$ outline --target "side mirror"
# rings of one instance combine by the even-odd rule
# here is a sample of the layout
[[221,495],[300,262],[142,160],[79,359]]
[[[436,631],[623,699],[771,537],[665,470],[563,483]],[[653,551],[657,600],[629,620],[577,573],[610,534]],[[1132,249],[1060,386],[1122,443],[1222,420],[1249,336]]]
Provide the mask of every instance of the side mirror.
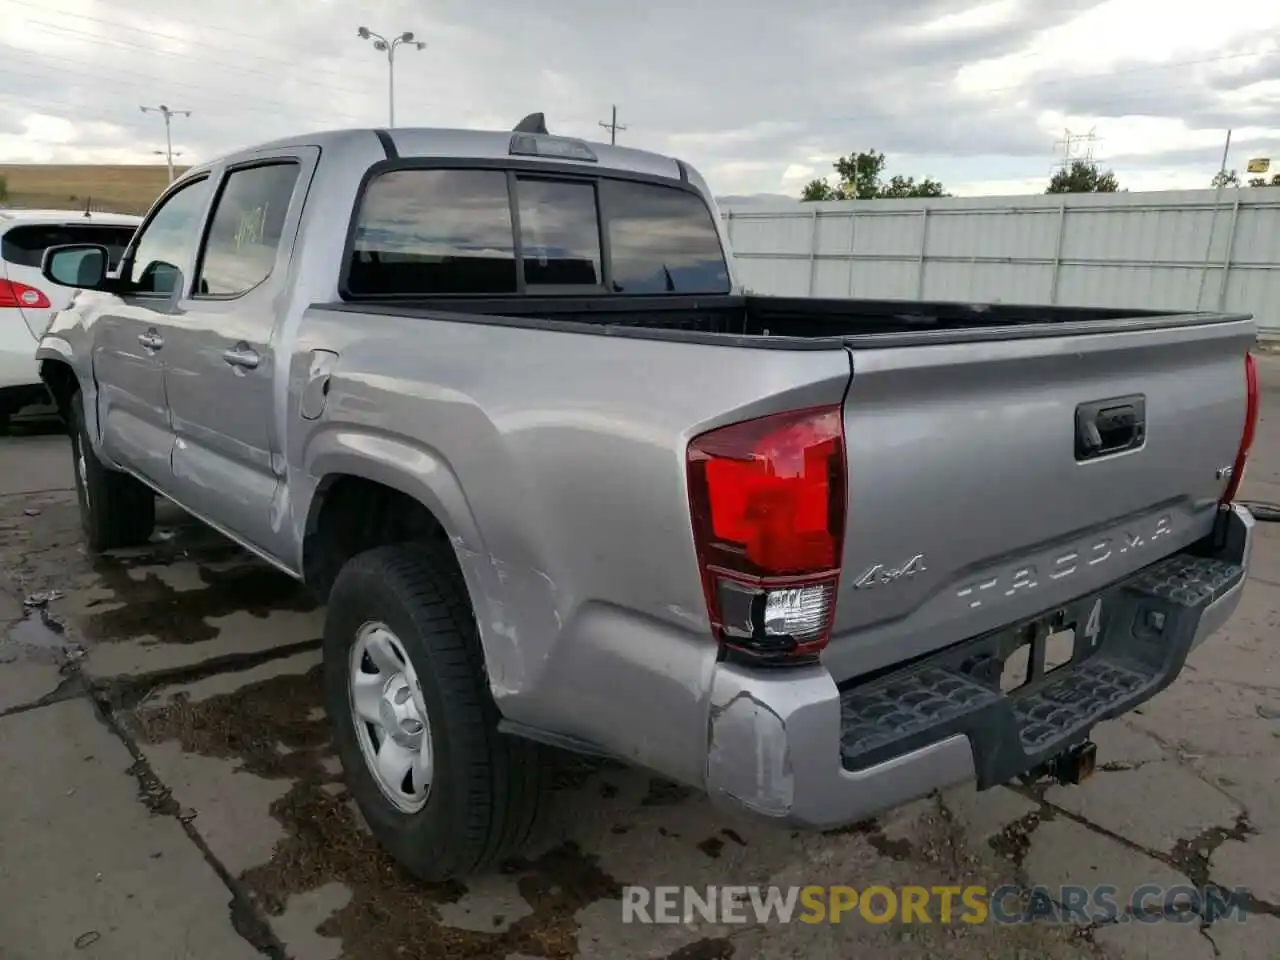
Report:
[[104,289],[109,263],[109,252],[106,246],[95,244],[69,244],[49,247],[43,254],[41,272],[43,277],[56,285],[89,289]]

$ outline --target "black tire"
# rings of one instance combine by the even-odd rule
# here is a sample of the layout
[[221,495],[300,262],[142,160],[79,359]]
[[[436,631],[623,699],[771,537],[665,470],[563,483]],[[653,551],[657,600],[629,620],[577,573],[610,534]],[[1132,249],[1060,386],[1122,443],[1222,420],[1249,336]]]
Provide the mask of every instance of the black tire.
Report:
[[69,405],[68,432],[70,436],[81,522],[89,549],[98,552],[147,543],[155,527],[156,499],[152,490],[135,478],[107,467],[98,458],[87,435],[81,394],[76,392]]
[[[520,852],[537,825],[544,791],[544,760],[537,744],[498,732],[499,715],[487,685],[482,652],[469,597],[448,541],[383,546],[355,556],[339,572],[329,597],[324,639],[325,700],[349,789],[376,839],[406,870],[423,881],[437,882],[464,877]],[[349,692],[352,646],[361,627],[373,620],[385,624],[401,642],[418,678],[432,733],[434,775],[424,808],[405,814],[387,799],[367,766],[358,740]]]

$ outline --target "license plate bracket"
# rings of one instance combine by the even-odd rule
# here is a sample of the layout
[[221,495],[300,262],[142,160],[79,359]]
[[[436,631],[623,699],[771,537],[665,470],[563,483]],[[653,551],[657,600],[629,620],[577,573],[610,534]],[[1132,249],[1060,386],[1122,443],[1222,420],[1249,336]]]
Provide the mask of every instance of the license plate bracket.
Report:
[[1000,650],[1001,670],[999,684],[1003,692],[1013,695],[1034,687],[1050,676],[1088,657],[1099,644],[1102,634],[1104,607],[1103,598],[1100,594],[1087,597],[1024,622],[1008,635]]

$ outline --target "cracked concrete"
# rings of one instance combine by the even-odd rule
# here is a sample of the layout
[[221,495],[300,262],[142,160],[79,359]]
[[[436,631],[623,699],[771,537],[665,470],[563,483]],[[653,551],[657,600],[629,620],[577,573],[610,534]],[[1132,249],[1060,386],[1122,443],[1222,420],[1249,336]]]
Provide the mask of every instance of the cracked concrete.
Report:
[[[1232,624],[1194,654],[1182,678],[1136,714],[1097,727],[1099,773],[1079,788],[957,788],[829,835],[799,834],[718,809],[693,791],[612,764],[559,756],[551,817],[524,859],[468,883],[428,887],[408,881],[373,843],[346,792],[321,707],[318,638],[323,612],[292,584],[171,509],[162,510],[160,533],[151,547],[92,562],[82,551],[64,440],[53,436],[0,440],[0,898],[0,955],[25,957],[262,956],[300,960],[592,958],[702,960],[875,956],[960,960],[1147,958],[1275,960],[1280,938],[1280,686],[1280,527],[1260,525],[1253,578]],[[622,887],[683,884],[1013,885],[1018,889],[1111,885],[1122,902],[1142,886],[1222,887],[1244,917],[1180,923],[874,924],[858,918],[838,924],[622,924]],[[1263,360],[1264,414],[1245,494],[1280,496],[1280,355]],[[31,617],[21,599],[49,588],[63,592],[44,611],[51,634],[13,632]],[[86,689],[110,715],[104,723]]]

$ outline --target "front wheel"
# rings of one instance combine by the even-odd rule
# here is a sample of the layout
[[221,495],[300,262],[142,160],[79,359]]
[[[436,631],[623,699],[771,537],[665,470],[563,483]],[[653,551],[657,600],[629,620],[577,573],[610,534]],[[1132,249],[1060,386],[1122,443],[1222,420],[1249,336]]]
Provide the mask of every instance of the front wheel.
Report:
[[101,462],[94,451],[86,427],[82,396],[78,391],[69,404],[68,431],[70,435],[81,524],[90,550],[94,552],[139,545],[148,541],[155,526],[156,498],[150,489],[132,476],[110,469]]
[[348,787],[377,840],[407,870],[422,880],[436,882],[465,876],[519,851],[535,827],[543,794],[543,764],[537,745],[498,732],[498,713],[487,687],[480,644],[468,595],[450,545],[443,541],[385,546],[356,556],[341,569],[329,597],[324,639],[325,697]]

